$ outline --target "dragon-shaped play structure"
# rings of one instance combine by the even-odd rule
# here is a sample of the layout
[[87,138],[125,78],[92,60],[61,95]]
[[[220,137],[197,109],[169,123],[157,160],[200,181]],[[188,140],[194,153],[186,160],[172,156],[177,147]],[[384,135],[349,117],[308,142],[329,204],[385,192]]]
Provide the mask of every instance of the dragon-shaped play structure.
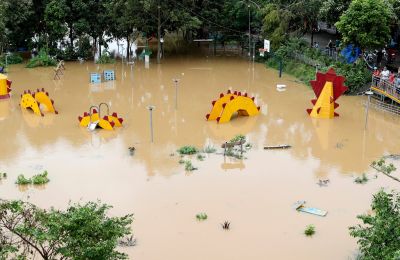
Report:
[[345,77],[337,75],[334,69],[330,68],[325,74],[318,72],[316,74],[316,80],[310,81],[312,87],[317,98],[311,101],[314,106],[312,109],[306,109],[312,118],[321,118],[330,119],[340,115],[335,112],[335,110],[339,105],[335,102],[348,88],[344,85]]

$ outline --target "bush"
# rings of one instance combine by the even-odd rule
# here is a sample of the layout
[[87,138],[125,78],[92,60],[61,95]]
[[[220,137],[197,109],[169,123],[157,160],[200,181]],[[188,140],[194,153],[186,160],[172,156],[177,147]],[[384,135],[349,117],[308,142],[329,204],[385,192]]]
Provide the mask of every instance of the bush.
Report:
[[304,83],[310,85],[309,81],[315,79],[315,67],[307,64],[304,62],[293,58],[293,54],[302,54],[307,59],[311,59],[320,65],[319,70],[325,73],[331,66],[335,69],[338,75],[342,75],[346,77],[345,85],[350,89],[346,92],[349,94],[356,94],[363,91],[363,88],[371,81],[371,73],[362,59],[357,60],[354,64],[349,64],[334,60],[320,51],[314,48],[310,48],[308,43],[303,40],[295,38],[291,38],[275,52],[275,56],[269,56],[267,62],[266,61],[267,66],[277,69],[279,69],[279,61],[282,60],[283,64],[284,72],[294,76]]
[[[23,62],[23,59],[21,55],[17,53],[11,53],[11,54],[7,56],[7,65],[14,64],[19,64]],[[5,54],[1,56],[0,57],[0,64],[3,64],[3,67],[6,63],[6,59]]]
[[373,214],[366,214],[357,216],[363,223],[364,225],[353,226],[349,228],[351,235],[359,240],[357,241],[361,255],[361,259],[399,259],[400,253],[400,194],[393,191],[389,193],[382,190],[373,196],[372,205]]
[[308,225],[305,230],[304,233],[306,236],[311,236],[315,234],[315,226],[313,225]]
[[50,57],[46,51],[47,50],[42,49],[37,56],[29,60],[26,66],[27,68],[31,68],[43,66],[44,67],[51,66],[55,66],[57,63],[57,61],[51,57]]
[[103,53],[96,62],[98,64],[106,64],[115,63],[115,59],[111,58],[110,54],[107,52],[103,52]]

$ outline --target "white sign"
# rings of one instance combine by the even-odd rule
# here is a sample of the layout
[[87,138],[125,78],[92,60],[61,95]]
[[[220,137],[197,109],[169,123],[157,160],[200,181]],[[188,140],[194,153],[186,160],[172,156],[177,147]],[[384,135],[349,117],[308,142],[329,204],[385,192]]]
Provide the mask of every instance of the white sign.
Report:
[[265,51],[270,52],[270,41],[266,39],[264,39],[264,47]]

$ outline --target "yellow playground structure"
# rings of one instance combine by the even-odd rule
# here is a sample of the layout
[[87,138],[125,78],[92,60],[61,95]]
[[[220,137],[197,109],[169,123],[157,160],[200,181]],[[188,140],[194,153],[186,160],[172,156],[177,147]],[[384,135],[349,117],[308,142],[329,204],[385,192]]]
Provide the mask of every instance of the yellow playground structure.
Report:
[[334,69],[330,68],[326,73],[317,72],[316,79],[310,82],[317,98],[312,100],[312,104],[315,106],[311,109],[307,109],[307,111],[311,117],[316,118],[332,119],[336,116],[340,116],[335,111],[335,109],[340,106],[335,102],[348,88],[344,85],[345,77],[337,75]]
[[10,97],[11,88],[11,84],[12,82],[8,80],[7,76],[3,74],[0,73],[0,99],[6,99]]
[[54,106],[54,102],[53,100],[49,98],[49,96],[48,91],[47,93],[43,87],[41,90],[37,89],[37,92],[31,92],[30,90],[24,91],[25,92],[21,95],[20,106],[21,108],[28,109],[28,108],[32,110],[35,114],[40,116],[44,116],[43,111],[46,111],[58,114],[58,111],[56,111]]
[[[109,107],[106,103],[102,103],[98,106],[91,106],[89,109],[89,113],[85,112],[83,116],[79,116],[78,119],[80,123],[80,126],[84,126],[88,128],[88,129],[92,131],[96,129],[97,128],[99,128],[107,130],[113,130],[115,126],[116,127],[121,127],[123,122],[122,118],[118,117],[117,113],[114,112],[114,113],[110,115],[109,111]],[[106,106],[107,110],[107,115],[102,118],[100,114],[100,110],[102,106]]]
[[254,103],[255,98],[253,97],[249,98],[247,93],[242,94],[241,92],[235,91],[232,93],[229,89],[226,95],[221,93],[219,99],[212,102],[212,109],[210,113],[205,116],[208,121],[215,120],[219,123],[225,123],[230,121],[232,116],[236,113],[240,116],[253,116],[259,114],[260,108],[256,106],[255,101]]

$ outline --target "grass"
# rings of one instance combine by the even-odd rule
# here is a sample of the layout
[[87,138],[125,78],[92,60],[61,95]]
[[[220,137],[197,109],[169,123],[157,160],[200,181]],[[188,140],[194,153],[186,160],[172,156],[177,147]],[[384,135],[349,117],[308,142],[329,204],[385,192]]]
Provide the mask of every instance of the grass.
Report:
[[197,215],[196,213],[196,218],[198,221],[202,221],[207,220],[208,217],[206,213],[198,213]]
[[315,226],[313,225],[308,225],[305,230],[304,233],[305,235],[309,237],[314,235],[316,231],[315,230]]
[[185,162],[185,170],[188,171],[192,171],[197,170],[197,168],[193,166],[192,162],[188,160],[186,161]]
[[369,179],[367,177],[365,173],[363,173],[361,177],[359,177],[355,178],[354,182],[358,184],[363,184],[367,183]]
[[377,169],[377,170],[389,175],[394,171],[396,171],[396,168],[392,163],[388,164],[386,163],[385,159],[381,158],[380,160],[372,162],[372,166]]
[[35,175],[31,178],[27,178],[22,174],[20,174],[17,178],[16,184],[21,185],[27,185],[29,184],[40,185],[48,183],[50,181],[48,177],[48,173],[49,172],[45,171],[43,173]]
[[198,153],[198,149],[196,147],[188,145],[184,146],[178,149],[177,152],[181,155],[192,155]]
[[233,143],[241,141],[246,141],[246,137],[244,135],[240,134],[237,135],[229,141],[229,143]]

